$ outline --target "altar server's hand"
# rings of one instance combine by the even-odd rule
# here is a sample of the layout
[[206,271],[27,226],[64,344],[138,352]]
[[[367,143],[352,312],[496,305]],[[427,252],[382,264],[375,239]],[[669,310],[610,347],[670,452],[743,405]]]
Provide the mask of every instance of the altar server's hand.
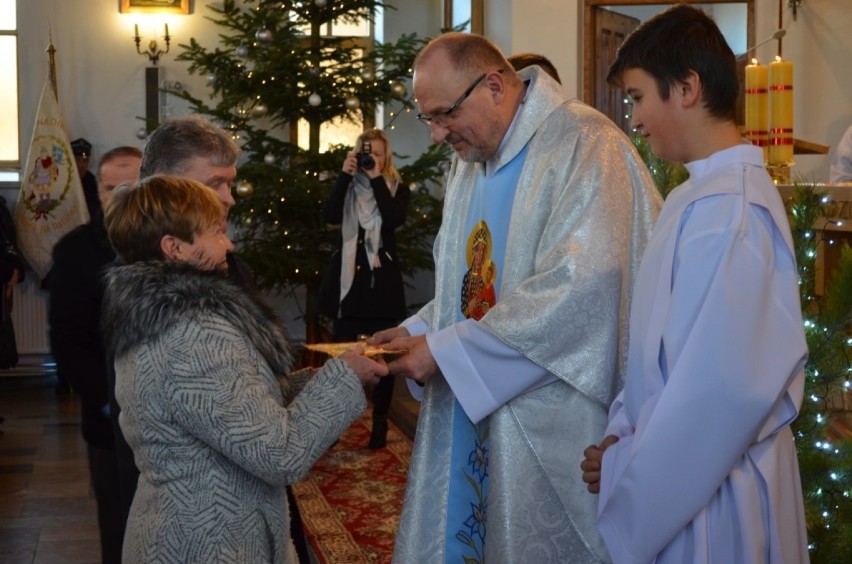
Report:
[[392,361],[388,365],[390,372],[412,379],[421,384],[425,384],[432,376],[438,372],[438,367],[428,346],[425,335],[421,335],[413,337],[397,337],[382,347],[389,350],[402,350],[407,351],[404,355]]
[[588,484],[587,488],[590,493],[596,494],[600,492],[600,485],[602,461],[603,455],[607,448],[619,441],[618,436],[610,435],[604,438],[600,445],[591,445],[584,450],[585,459],[580,466],[583,471],[582,478],[584,482]]

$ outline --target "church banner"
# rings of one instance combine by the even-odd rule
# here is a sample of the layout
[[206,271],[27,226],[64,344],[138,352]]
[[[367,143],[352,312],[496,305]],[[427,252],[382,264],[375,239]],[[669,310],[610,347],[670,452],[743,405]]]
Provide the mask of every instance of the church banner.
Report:
[[42,91],[26,165],[21,172],[21,189],[15,211],[19,247],[30,265],[42,280],[47,274],[52,264],[51,252],[54,246],[63,236],[77,226],[89,220],[84,194],[62,115],[54,89],[49,79]]

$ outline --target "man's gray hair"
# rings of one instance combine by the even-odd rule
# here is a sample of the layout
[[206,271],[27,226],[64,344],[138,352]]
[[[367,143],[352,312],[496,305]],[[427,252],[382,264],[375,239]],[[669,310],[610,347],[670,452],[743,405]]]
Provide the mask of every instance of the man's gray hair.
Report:
[[196,157],[208,158],[213,166],[229,167],[235,164],[242,151],[227,131],[199,116],[190,116],[164,122],[150,135],[143,151],[140,173],[140,179],[156,174],[183,175],[189,165],[190,160]]

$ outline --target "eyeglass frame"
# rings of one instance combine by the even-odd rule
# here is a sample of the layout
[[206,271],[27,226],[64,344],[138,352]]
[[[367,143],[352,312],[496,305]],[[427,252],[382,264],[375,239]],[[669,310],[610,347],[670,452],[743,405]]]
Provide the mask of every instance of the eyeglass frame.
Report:
[[[472,93],[479,84],[484,80],[488,74],[487,72],[482,74],[466,89],[462,95],[451,104],[447,110],[440,112],[433,116],[426,115],[422,113],[418,113],[416,117],[420,122],[429,127],[433,124],[443,126],[442,122],[447,124],[447,120],[452,119],[451,115]],[[435,121],[437,119],[440,121]]]

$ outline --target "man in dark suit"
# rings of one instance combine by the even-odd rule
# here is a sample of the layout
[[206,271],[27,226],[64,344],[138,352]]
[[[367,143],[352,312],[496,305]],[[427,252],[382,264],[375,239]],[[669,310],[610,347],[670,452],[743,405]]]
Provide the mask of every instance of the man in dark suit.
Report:
[[67,234],[55,245],[53,252],[54,265],[45,281],[50,297],[48,313],[50,342],[60,381],[69,383],[79,397],[81,404],[81,427],[87,446],[91,478],[98,509],[98,520],[101,539],[102,563],[121,563],[122,535],[118,469],[113,428],[110,418],[106,354],[100,329],[100,307],[102,295],[102,271],[116,259],[104,227],[101,205],[106,206],[114,189],[120,184],[136,182],[141,161],[141,151],[134,147],[119,147],[106,153],[101,160],[98,170],[97,195],[100,203],[89,223],[78,227]]

